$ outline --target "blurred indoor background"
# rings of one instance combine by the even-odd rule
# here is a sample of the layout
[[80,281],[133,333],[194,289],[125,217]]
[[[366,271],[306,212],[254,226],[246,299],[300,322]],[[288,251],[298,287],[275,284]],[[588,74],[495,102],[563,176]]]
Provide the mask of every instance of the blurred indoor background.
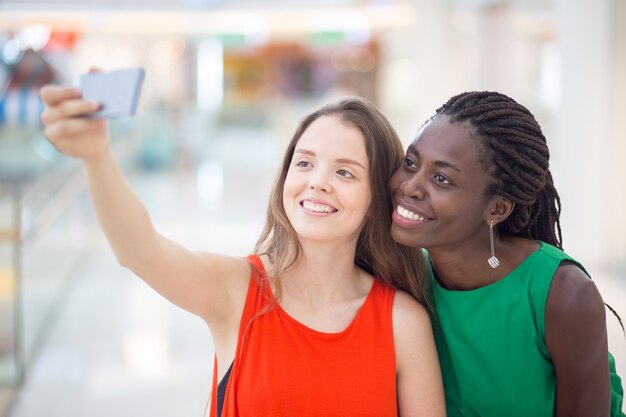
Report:
[[[113,145],[126,173],[163,233],[192,248],[248,255],[261,229],[270,188],[282,152],[301,116],[320,104],[347,93],[368,97],[380,106],[408,145],[421,123],[452,95],[465,90],[501,90],[529,107],[543,126],[552,151],[552,169],[561,197],[565,249],[587,266],[607,302],[626,318],[626,79],[626,1],[614,0],[321,0],[315,1],[255,0],[0,0],[0,416],[202,416],[210,390],[213,348],[209,332],[201,320],[173,306],[117,264],[100,233],[89,202],[80,165],[58,154],[42,137],[38,88],[47,83],[68,83],[92,67],[107,69],[144,66],[146,78],[136,117],[112,121]],[[622,376],[626,376],[626,341],[615,318],[607,313],[610,345]]]

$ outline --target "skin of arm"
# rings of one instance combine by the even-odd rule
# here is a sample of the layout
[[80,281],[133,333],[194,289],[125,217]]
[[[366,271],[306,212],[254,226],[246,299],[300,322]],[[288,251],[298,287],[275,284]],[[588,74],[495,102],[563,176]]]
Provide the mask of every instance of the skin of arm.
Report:
[[610,414],[610,385],[608,363],[608,345],[604,306],[603,301],[594,283],[577,266],[568,263],[560,266],[555,273],[546,304],[546,346],[552,357],[556,373],[555,417],[606,417]]
[[119,262],[131,270],[167,299],[184,309],[203,318],[210,326],[214,336],[229,333],[236,327],[242,310],[251,269],[245,260],[222,255],[191,251],[160,235],[153,226],[148,212],[125,179],[109,147],[109,137],[105,120],[74,117],[97,109],[97,103],[82,100],[79,91],[57,86],[46,86],[41,91],[41,97],[46,106],[42,115],[46,138],[62,153],[81,160],[86,171],[89,188],[101,227]]
[[429,315],[424,307],[404,292],[397,291],[393,307],[393,327],[397,369],[397,387],[399,416],[404,417],[445,417],[445,405],[441,372]]

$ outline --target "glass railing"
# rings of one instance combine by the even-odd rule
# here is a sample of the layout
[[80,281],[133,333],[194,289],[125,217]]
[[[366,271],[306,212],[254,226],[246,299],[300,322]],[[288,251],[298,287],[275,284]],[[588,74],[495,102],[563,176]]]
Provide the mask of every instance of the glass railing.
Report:
[[[85,179],[79,163],[61,155],[43,138],[39,129],[33,131],[2,129],[0,133],[0,385],[17,387],[21,384],[30,361],[54,324],[54,317],[58,313],[65,290],[79,276],[76,272],[89,253],[97,224],[87,198]],[[115,151],[124,154],[124,148],[133,144],[133,124],[120,122],[111,124],[113,136],[119,138],[114,144]]]

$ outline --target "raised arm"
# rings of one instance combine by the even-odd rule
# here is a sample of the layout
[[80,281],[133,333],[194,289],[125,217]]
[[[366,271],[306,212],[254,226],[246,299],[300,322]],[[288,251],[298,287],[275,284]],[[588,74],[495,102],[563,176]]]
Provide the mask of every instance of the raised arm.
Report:
[[404,292],[397,291],[394,302],[393,311],[393,318],[394,340],[396,353],[398,409],[400,417],[446,417],[443,387],[440,367],[434,340],[430,319],[425,308]]
[[45,86],[40,93],[45,106],[42,116],[46,137],[61,153],[80,159],[85,167],[90,191],[100,224],[119,262],[131,270],[171,302],[205,319],[212,328],[238,324],[240,310],[247,286],[250,268],[244,260],[227,256],[191,251],[160,235],[153,226],[147,210],[126,181],[109,147],[109,138],[106,120],[76,117],[97,109],[99,104],[83,100],[78,90],[57,86]]
[[577,266],[571,264],[560,266],[554,276],[546,305],[546,346],[552,357],[556,373],[556,386],[555,417],[593,417],[608,417],[610,410],[610,384],[608,362],[607,334],[603,301],[594,283]]

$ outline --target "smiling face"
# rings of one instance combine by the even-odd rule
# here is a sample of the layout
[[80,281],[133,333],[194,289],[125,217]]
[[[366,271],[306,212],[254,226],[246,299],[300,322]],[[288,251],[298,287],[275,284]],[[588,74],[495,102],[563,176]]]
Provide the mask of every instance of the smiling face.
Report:
[[480,161],[477,141],[472,137],[469,125],[462,123],[450,123],[447,116],[438,116],[430,121],[422,128],[413,142],[408,148],[404,163],[394,174],[391,180],[391,188],[394,200],[393,224],[391,229],[394,240],[404,245],[425,248],[431,251],[439,249],[451,249],[474,244],[476,238],[483,238],[488,231],[487,226],[494,197],[486,195],[487,187],[491,180],[484,166]]
[[341,120],[337,115],[319,117],[304,131],[295,148],[284,184],[283,193],[283,204],[286,215],[300,240],[325,241],[334,241],[346,239],[355,243],[372,201],[369,177],[369,164],[364,138],[360,130],[354,126]]

